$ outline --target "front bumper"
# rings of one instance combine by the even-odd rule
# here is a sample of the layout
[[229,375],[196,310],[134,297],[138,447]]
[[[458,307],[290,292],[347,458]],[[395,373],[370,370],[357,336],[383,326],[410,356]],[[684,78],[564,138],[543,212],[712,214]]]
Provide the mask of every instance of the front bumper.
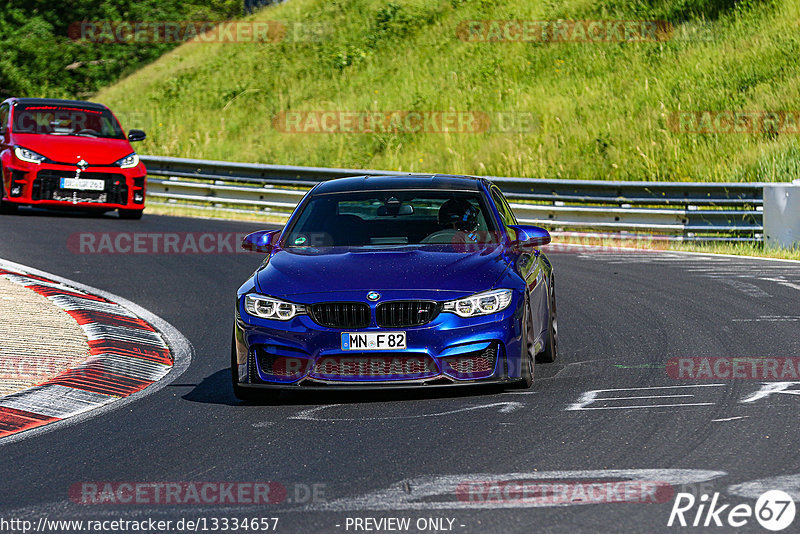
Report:
[[[240,386],[259,388],[304,389],[347,389],[433,387],[487,384],[508,384],[521,380],[521,350],[522,296],[515,294],[510,307],[498,313],[474,318],[462,318],[450,313],[440,313],[429,323],[418,327],[380,328],[373,321],[368,328],[343,330],[320,326],[306,314],[288,321],[267,320],[251,316],[244,310],[241,296],[238,302],[232,351]],[[406,333],[407,345],[405,350],[387,351],[364,351],[342,350],[342,332],[381,333],[401,331]],[[375,305],[371,304],[372,317],[375,318]]]
[[[100,167],[92,166],[78,173],[76,167],[64,165],[43,163],[39,164],[27,164],[16,160],[3,166],[4,202],[22,205],[30,205],[46,207],[75,207],[105,209],[144,209],[146,189],[145,169],[143,165],[127,169],[116,167]],[[104,181],[103,190],[86,190],[62,188],[60,179],[76,177]]]

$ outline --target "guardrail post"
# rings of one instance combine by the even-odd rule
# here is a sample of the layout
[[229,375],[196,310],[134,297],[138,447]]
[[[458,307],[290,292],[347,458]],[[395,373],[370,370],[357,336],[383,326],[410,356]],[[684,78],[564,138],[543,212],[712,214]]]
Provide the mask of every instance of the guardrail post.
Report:
[[764,240],[766,248],[794,248],[800,246],[800,179],[790,183],[774,183],[764,184],[763,199],[763,214]]

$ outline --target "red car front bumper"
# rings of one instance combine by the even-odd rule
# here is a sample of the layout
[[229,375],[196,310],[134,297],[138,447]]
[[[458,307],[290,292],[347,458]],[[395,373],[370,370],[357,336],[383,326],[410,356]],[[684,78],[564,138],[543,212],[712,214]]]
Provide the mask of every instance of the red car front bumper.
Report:
[[[24,205],[31,205],[47,207],[68,207],[72,206],[77,208],[142,210],[144,206],[146,187],[146,170],[143,164],[127,169],[110,166],[91,166],[79,172],[75,166],[43,163],[39,164],[28,164],[17,160],[7,166],[3,165],[3,202]],[[77,189],[65,185],[62,179],[78,178],[104,181],[103,189]]]

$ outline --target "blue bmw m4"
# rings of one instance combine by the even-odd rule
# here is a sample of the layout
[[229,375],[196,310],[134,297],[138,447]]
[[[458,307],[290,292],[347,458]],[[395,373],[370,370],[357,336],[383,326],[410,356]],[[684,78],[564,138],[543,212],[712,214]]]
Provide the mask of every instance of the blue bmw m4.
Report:
[[558,335],[553,267],[539,247],[550,242],[550,234],[542,228],[519,224],[501,191],[487,179],[443,175],[342,178],[318,183],[301,201],[283,229],[250,233],[241,246],[268,255],[258,269],[238,290],[231,354],[231,371],[234,393],[241,399],[265,398],[282,390],[415,387],[494,384],[526,388],[532,385],[535,362],[550,363],[557,357]]

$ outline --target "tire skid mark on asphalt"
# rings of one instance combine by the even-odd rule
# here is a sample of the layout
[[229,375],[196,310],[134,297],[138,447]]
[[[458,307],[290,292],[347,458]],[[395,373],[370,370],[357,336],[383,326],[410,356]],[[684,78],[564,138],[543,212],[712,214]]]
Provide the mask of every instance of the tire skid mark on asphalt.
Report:
[[101,296],[92,294],[60,282],[27,273],[0,269],[0,276],[42,295],[74,318],[89,339],[89,358],[77,366],[67,369],[52,379],[28,389],[0,398],[0,438],[69,418],[100,407],[143,390],[167,375],[173,366],[173,355],[160,333],[151,325],[130,310]]
[[440,412],[399,416],[361,417],[340,418],[334,417],[327,417],[318,415],[321,411],[343,406],[342,404],[335,404],[320,406],[303,410],[297,414],[289,417],[290,420],[299,420],[321,422],[337,422],[370,421],[425,418],[442,416],[484,409],[498,408],[498,413],[510,413],[524,407],[526,404],[516,401],[504,401],[461,408]]
[[740,278],[763,282],[772,282],[791,289],[800,290],[800,270],[796,261],[787,260],[783,261],[766,258],[700,256],[691,254],[679,253],[633,253],[601,254],[583,253],[578,256],[584,259],[604,262],[611,265],[628,264],[659,264],[679,267],[682,271],[694,276],[717,280],[755,298],[770,298],[769,293],[755,285],[742,282]]
[[787,287],[798,290],[800,290],[800,285],[788,281],[783,278],[760,277],[759,279],[763,281],[769,281],[777,283],[782,286]]
[[[716,402],[672,402],[665,404],[660,400],[666,398],[679,398],[689,400],[695,398],[695,393],[682,393],[690,389],[726,387],[722,382],[714,384],[700,384],[665,386],[639,387],[590,390],[582,393],[578,400],[568,405],[563,411],[616,410],[663,408],[677,408],[715,405]],[[634,401],[635,404],[612,405],[608,406],[603,404],[613,403],[619,401]],[[658,398],[658,404],[644,404],[639,401]],[[600,396],[604,393],[610,393],[616,396],[610,397]],[[625,396],[624,393],[632,393]],[[599,406],[591,406],[595,404]]]
[[800,316],[782,316],[775,315],[771,316],[760,316],[756,318],[740,318],[732,319],[733,322],[796,322],[800,321]]
[[599,361],[602,364],[608,363],[603,360],[595,359],[590,360],[585,360],[576,362],[549,364],[556,372],[550,376],[538,376],[534,379],[540,382],[544,380],[557,380],[567,378],[576,378],[593,376],[597,369]]
[[771,298],[771,295],[757,286],[737,279],[722,277],[718,277],[719,282],[729,286],[736,290],[754,298]]
[[750,417],[748,416],[735,416],[733,417],[724,418],[718,419],[712,419],[711,422],[726,422],[748,418]]
[[766,491],[778,489],[787,493],[796,501],[800,501],[800,473],[786,475],[776,476],[747,482],[730,486],[726,489],[729,494],[741,497],[756,499]]
[[553,471],[539,471],[523,473],[480,473],[453,475],[428,475],[400,481],[388,487],[354,497],[312,504],[291,511],[303,512],[316,511],[339,512],[368,511],[497,509],[531,508],[599,504],[595,499],[569,499],[561,501],[535,495],[530,498],[483,498],[473,499],[469,491],[469,485],[499,485],[522,481],[526,483],[546,483],[556,481],[560,483],[588,481],[592,483],[623,480],[635,482],[652,483],[656,482],[674,487],[711,481],[727,475],[724,471],[697,469],[620,469]]
[[[660,404],[662,400],[657,400],[658,404],[639,404],[640,400],[685,397],[685,394],[649,395],[642,395],[642,392],[657,390],[677,390],[683,388],[709,388],[724,387],[726,391],[729,384],[717,383],[719,384],[699,384],[666,386],[622,388],[584,391],[576,401],[568,405],[562,411],[578,411],[611,410],[680,408],[706,406],[717,406],[721,404],[720,399],[696,399],[710,402]],[[773,408],[786,407],[797,408],[792,404],[782,404],[774,399],[785,396],[800,397],[800,381],[784,381],[780,382],[753,380],[749,388],[750,392],[743,391],[733,404],[741,409],[752,406],[760,409],[756,403],[763,401]],[[598,396],[608,392],[633,392],[633,395],[624,395],[613,397]],[[715,422],[735,420],[750,417],[746,415],[724,419],[711,420]],[[637,403],[633,405],[628,404],[607,406],[602,404],[620,402],[633,401]],[[701,390],[696,391],[721,391],[719,390]]]

